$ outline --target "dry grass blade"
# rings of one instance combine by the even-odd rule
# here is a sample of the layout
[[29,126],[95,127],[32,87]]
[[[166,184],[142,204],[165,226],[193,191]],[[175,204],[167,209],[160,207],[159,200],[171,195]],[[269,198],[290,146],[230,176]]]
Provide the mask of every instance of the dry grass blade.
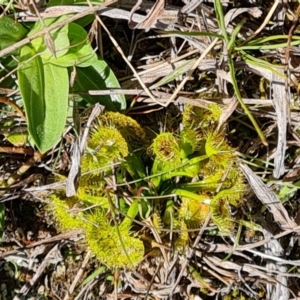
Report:
[[89,130],[92,123],[97,116],[103,112],[104,108],[104,107],[99,104],[96,104],[92,110],[90,114],[84,131],[79,141],[78,137],[74,143],[73,150],[71,157],[71,166],[67,181],[66,188],[66,193],[67,197],[70,197],[75,195],[76,194],[77,186],[77,182],[79,174],[79,170],[81,154],[82,154],[86,146]]
[[245,44],[248,40],[249,41],[259,34],[265,27],[267,25],[276,9],[280,1],[281,0],[275,0],[264,21],[258,29],[250,36],[246,39]]
[[29,291],[35,284],[42,274],[47,266],[50,264],[56,264],[64,259],[63,258],[62,256],[61,256],[59,247],[60,247],[59,243],[58,243],[51,249],[43,260],[32,279],[22,287],[19,293],[19,295],[15,296],[13,300],[20,300],[20,297],[23,297],[27,295]]
[[246,165],[242,163],[239,163],[239,166],[243,172],[245,177],[247,178],[248,182],[256,195],[261,202],[266,206],[273,215],[275,221],[279,223],[280,227],[285,230],[293,229],[297,227],[297,224],[291,220],[286,210],[275,194],[267,188],[263,181]]
[[132,21],[132,16],[134,12],[138,9],[143,0],[139,0],[133,8],[132,8],[130,17],[129,22],[129,24],[130,28],[135,29],[144,29],[149,30],[157,21],[164,11],[165,4],[165,0],[157,0],[156,2],[143,21],[137,24],[136,23]]
[[27,247],[18,248],[13,250],[0,253],[0,258],[4,258],[10,255],[13,255],[19,253],[23,250],[27,250],[32,248],[37,247],[41,245],[50,244],[56,242],[58,242],[64,240],[78,240],[80,236],[81,236],[83,232],[80,230],[74,230],[66,233],[63,233],[53,237],[39,241],[38,241],[25,246]]
[[[72,66],[78,73],[70,83],[72,95],[76,108],[69,130],[62,136],[62,148],[55,147],[43,157],[39,157],[29,143],[11,153],[9,141],[4,134],[26,124],[26,119],[21,107],[15,105],[20,99],[17,89],[17,78],[12,78],[16,86],[0,89],[7,98],[0,98],[3,110],[0,120],[1,148],[11,161],[8,168],[4,157],[0,166],[0,174],[10,186],[0,201],[5,209],[6,224],[0,228],[6,240],[0,246],[0,258],[10,265],[9,260],[23,258],[31,263],[18,269],[22,275],[29,271],[28,284],[13,281],[22,291],[15,299],[36,297],[41,287],[45,287],[48,294],[59,299],[204,299],[260,299],[287,300],[299,297],[300,268],[300,251],[295,243],[300,232],[299,177],[300,164],[299,135],[300,122],[299,113],[299,23],[300,5],[286,1],[240,1],[238,6],[233,6],[232,1],[172,0],[111,0],[97,6],[93,1],[77,2],[72,5],[53,5],[52,0],[37,8],[32,15],[18,7],[14,16],[19,23],[41,22],[45,19],[68,15],[64,21],[44,28],[36,34],[0,51],[0,58],[4,60],[16,49],[38,37],[42,37],[55,56],[56,36],[49,40],[49,35],[54,29],[90,14],[95,15],[95,22],[83,27],[94,51],[115,74],[121,88],[98,85],[77,89],[76,80],[80,81],[79,65]],[[103,111],[104,107],[81,101],[87,95],[108,96],[126,94],[127,110],[125,106],[119,117],[130,117],[140,125],[146,136],[136,148],[133,141],[127,142],[128,155],[116,160],[101,169],[92,167],[79,174],[84,167],[82,154],[95,153],[106,147],[97,137],[96,145],[85,150],[93,120]],[[137,240],[127,251],[122,243],[127,260],[131,260],[131,253],[142,243],[140,258],[130,269],[107,264],[103,265],[105,257],[114,257],[117,243],[112,239],[112,247],[101,257],[88,250],[84,225],[91,223],[97,231],[95,243],[99,245],[106,233],[110,238],[112,232],[108,225],[119,225],[137,197],[140,201],[137,214],[132,219],[129,236]],[[205,173],[207,168],[215,176],[217,167],[207,159],[199,166],[193,160],[209,150],[207,144],[202,138],[210,135],[210,130],[224,134],[224,139],[232,149],[237,149],[247,162],[239,164],[237,175],[222,167],[217,179]],[[180,161],[194,164],[179,166],[167,173],[153,171],[152,148],[151,144],[160,133],[170,133],[178,138],[180,148],[199,138],[193,154],[181,152]],[[60,234],[59,220],[49,208],[57,191],[57,196],[79,198],[78,202],[65,210],[75,218],[80,217],[82,230]],[[182,212],[185,194],[192,194],[201,204],[195,202],[200,212],[205,203],[209,215],[205,221],[189,224],[189,215],[194,215],[193,206]],[[189,125],[184,123],[184,113],[193,105],[193,114],[209,110],[213,115],[207,115],[207,123],[191,118],[197,132],[185,143],[184,139]],[[268,148],[261,143],[240,101],[247,106],[268,141]],[[120,131],[107,116],[114,113],[105,111],[99,118],[98,127],[107,122],[103,130]],[[5,61],[0,67],[2,85],[14,76],[15,70],[5,67]],[[212,213],[213,201],[224,191],[224,200],[216,205],[222,215],[218,219]],[[109,135],[107,150],[98,161],[110,154],[116,141]],[[222,231],[223,212],[226,219],[233,222],[228,232]],[[23,207],[35,209],[28,223]],[[98,203],[104,195],[109,198],[110,208]],[[234,180],[242,182],[237,190],[228,190]],[[67,180],[50,184],[60,175],[67,176]],[[15,123],[8,131],[3,125],[10,119]],[[256,196],[246,190],[245,176]],[[13,18],[13,11],[7,7],[3,9],[8,17]],[[18,228],[24,225],[23,236],[13,233]],[[239,203],[231,202],[231,194],[238,195]],[[125,233],[117,230],[119,240],[123,242]],[[217,109],[219,124],[214,120],[213,109]],[[182,192],[177,194],[168,187],[173,186]],[[2,281],[3,264],[0,260],[0,276]],[[44,247],[43,253],[37,254],[40,244]],[[60,281],[61,271],[67,283]],[[96,220],[93,214],[103,212]],[[217,160],[226,160],[221,153]],[[86,174],[85,184],[79,185]],[[218,10],[211,8],[219,2]],[[61,0],[60,4],[66,4],[69,0]],[[222,23],[218,12],[221,7]],[[283,26],[289,35],[282,33]],[[19,115],[17,119],[12,107]],[[77,184],[80,188],[77,196]]]
[[[99,23],[107,33],[110,39],[116,48],[123,58],[126,63],[135,75],[137,78],[139,82],[145,91],[152,100],[158,104],[163,105],[157,100],[155,98],[151,92],[145,84],[138,74],[135,69],[130,62],[126,57],[123,51],[120,47],[116,40],[114,38],[110,33],[109,31],[99,16],[96,16],[97,20]],[[93,7],[90,1],[88,1],[89,5],[92,7]]]
[[83,262],[82,263],[81,267],[78,272],[69,289],[67,294],[65,295],[64,300],[66,300],[70,299],[70,295],[73,293],[78,282],[82,276],[85,270],[85,268],[88,263],[91,256],[91,251],[89,250],[86,255]]
[[21,108],[13,101],[12,101],[7,97],[0,97],[0,103],[2,103],[8,105],[14,109],[15,110],[16,110],[20,117],[26,122],[27,120],[25,114]]
[[[278,178],[284,174],[285,170],[284,164],[285,156],[287,141],[287,122],[290,118],[290,114],[288,105],[287,100],[286,90],[283,79],[277,75],[272,73],[273,100],[275,111],[277,115],[277,119],[278,137],[276,153],[274,160],[274,166],[273,177]],[[277,71],[283,74],[282,70],[278,69]]]
[[253,16],[255,18],[257,18],[261,16],[262,12],[258,7],[255,7],[251,8],[238,8],[232,9],[226,14],[225,19],[225,23],[228,24],[229,24],[230,21],[234,19],[241,14],[246,12]]
[[31,42],[32,40],[45,34],[46,34],[52,30],[56,29],[70,23],[79,19],[85,16],[92,14],[101,8],[107,6],[116,2],[116,0],[110,0],[104,3],[84,10],[84,11],[77,14],[67,19],[60,22],[55,23],[48,27],[47,27],[40,31],[18,42],[17,42],[10,46],[0,51],[0,57],[3,57],[8,54]]

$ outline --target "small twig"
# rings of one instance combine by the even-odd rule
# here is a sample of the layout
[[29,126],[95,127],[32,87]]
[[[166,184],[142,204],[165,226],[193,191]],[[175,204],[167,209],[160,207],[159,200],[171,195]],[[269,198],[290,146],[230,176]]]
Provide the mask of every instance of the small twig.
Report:
[[80,153],[82,154],[84,151],[86,146],[88,134],[90,129],[90,127],[95,118],[96,118],[102,113],[103,113],[105,107],[99,104],[96,104],[93,109],[89,116],[88,120],[86,124],[85,129],[81,138],[80,145]]
[[96,17],[98,21],[107,33],[111,40],[114,45],[118,51],[121,55],[124,60],[132,71],[144,90],[151,99],[158,104],[163,106],[167,106],[167,105],[158,101],[153,95],[149,89],[144,83],[135,69],[126,57],[123,51],[120,47],[117,42],[110,33],[106,26],[105,25],[102,21],[99,16],[96,16]]
[[92,14],[101,8],[112,4],[118,1],[116,0],[109,0],[104,3],[98,5],[85,10],[84,11],[74,15],[67,19],[60,22],[55,23],[32,35],[0,51],[0,57],[2,57],[10,53],[31,42],[33,39],[37,38],[46,33],[63,26],[79,19],[85,16]]
[[173,294],[175,289],[178,285],[183,275],[190,260],[194,254],[196,250],[197,245],[198,245],[203,233],[207,226],[209,222],[211,217],[210,214],[208,214],[203,225],[200,230],[198,235],[193,244],[192,248],[189,252],[184,263],[182,264],[181,269],[181,270],[173,287],[170,294],[170,296],[171,298]]
[[64,300],[68,300],[74,291],[77,284],[79,280],[82,276],[84,271],[85,271],[86,265],[87,265],[91,255],[91,251],[89,250],[86,255],[83,262],[82,263],[80,268],[69,289],[68,293],[65,295]]
[[[23,175],[29,169],[38,161],[41,160],[42,156],[38,151],[34,153],[34,156],[29,159],[14,173],[5,181],[2,183],[3,187],[9,187],[20,180]],[[3,196],[5,193],[5,189],[4,191],[0,191],[0,196]]]
[[[290,103],[290,99],[288,97],[289,93],[287,92],[291,79],[291,77],[289,73],[291,71],[289,70],[290,64],[289,62],[290,58],[290,48],[291,42],[293,35],[293,33],[298,23],[300,12],[300,3],[299,3],[292,25],[289,31],[288,36],[287,44],[285,54],[285,65],[286,63],[285,71],[287,76],[285,82],[286,98],[286,103]],[[288,115],[288,122],[290,125],[291,121],[291,117],[289,113]]]
[[14,297],[13,300],[20,300],[19,296],[26,296],[31,288],[32,288],[40,277],[43,272],[49,263],[56,255],[55,255],[58,251],[59,244],[56,244],[48,253],[46,257],[45,257],[37,270],[35,274],[30,281],[23,286],[20,291],[19,294]]
[[17,154],[32,155],[34,154],[34,150],[31,148],[23,148],[13,147],[5,146],[1,147],[0,145],[0,153],[12,153]]
[[288,64],[290,53],[290,46],[293,34],[294,31],[296,26],[298,23],[300,11],[300,3],[299,3],[292,25],[289,30],[287,44],[285,54],[285,62],[288,66]]
[[0,16],[0,18],[1,18],[6,15],[6,14],[9,10],[14,1],[15,0],[10,0],[9,2],[5,7],[3,11]]
[[55,44],[53,39],[44,21],[39,12],[35,3],[35,1],[30,1],[30,5],[32,6],[35,13],[38,17],[39,20],[45,29],[47,29],[44,36],[44,41],[46,45],[50,51],[52,55],[56,58],[56,53]]
[[83,297],[83,294],[86,293],[87,295],[88,290],[91,291],[92,291],[95,285],[99,285],[99,281],[96,279],[93,280],[95,281],[92,281],[86,284],[80,291],[76,296],[74,299],[74,300],[87,299],[87,296]]
[[2,258],[22,252],[22,250],[30,249],[41,245],[48,244],[55,242],[57,242],[63,240],[67,240],[77,237],[84,232],[81,230],[74,230],[64,233],[60,234],[50,238],[41,240],[30,244],[26,245],[26,247],[23,247],[8,251],[1,253],[0,254],[0,258]]
[[219,39],[217,37],[206,49],[196,61],[193,65],[189,71],[186,76],[177,87],[173,94],[172,95],[164,106],[166,107],[176,98],[178,94],[182,89],[193,73],[198,67],[201,62],[206,56],[213,48],[215,46]]
[[3,103],[10,106],[16,111],[17,111],[17,112],[24,121],[27,121],[26,117],[22,109],[14,102],[9,99],[10,98],[4,97],[0,97],[0,103]]
[[270,20],[277,7],[279,3],[279,0],[275,0],[272,7],[267,15],[265,19],[259,28],[243,42],[242,45],[246,44],[249,41],[255,37],[263,30]]

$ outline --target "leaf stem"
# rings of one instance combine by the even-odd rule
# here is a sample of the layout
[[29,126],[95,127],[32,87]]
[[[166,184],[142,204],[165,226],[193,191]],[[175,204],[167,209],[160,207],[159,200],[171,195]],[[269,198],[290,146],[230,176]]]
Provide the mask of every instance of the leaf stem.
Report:
[[243,100],[236,80],[235,73],[234,63],[232,57],[232,50],[234,49],[234,45],[236,36],[242,25],[243,24],[239,23],[234,31],[234,33],[231,37],[231,39],[229,39],[226,29],[225,22],[222,5],[220,0],[215,0],[214,4],[219,25],[222,31],[224,38],[226,42],[227,48],[228,54],[227,52],[229,70],[235,94],[242,108],[249,118],[253,125],[255,129],[263,144],[267,147],[268,143],[266,139],[257,122],[246,105]]

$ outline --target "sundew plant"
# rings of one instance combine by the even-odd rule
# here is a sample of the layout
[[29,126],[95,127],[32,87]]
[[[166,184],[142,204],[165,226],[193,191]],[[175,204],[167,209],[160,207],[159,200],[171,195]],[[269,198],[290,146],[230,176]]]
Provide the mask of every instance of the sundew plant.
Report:
[[[184,252],[193,238],[190,232],[199,230],[207,218],[211,218],[211,224],[215,226],[221,235],[229,235],[238,222],[231,214],[231,208],[241,206],[245,189],[244,178],[236,163],[238,158],[235,150],[227,143],[225,127],[218,124],[222,109],[216,105],[210,105],[207,110],[187,105],[183,113],[181,121],[181,130],[166,130],[155,133],[154,137],[149,137],[149,131],[155,132],[155,128],[144,128],[133,118],[117,112],[107,112],[99,116],[94,122],[89,134],[87,146],[81,160],[81,174],[77,195],[67,198],[64,190],[52,194],[49,207],[60,230],[83,229],[87,246],[99,260],[110,268],[134,268],[139,264],[152,246],[153,235],[146,225],[150,223],[159,235],[162,242],[169,245],[173,251]],[[168,232],[175,231],[170,240]]]

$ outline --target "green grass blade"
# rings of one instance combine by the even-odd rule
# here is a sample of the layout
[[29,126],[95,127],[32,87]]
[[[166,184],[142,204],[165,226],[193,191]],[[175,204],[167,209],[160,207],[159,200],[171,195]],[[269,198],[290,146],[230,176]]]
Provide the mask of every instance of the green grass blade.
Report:
[[[252,46],[262,44],[264,44],[271,41],[288,40],[289,35],[273,35],[275,36],[270,36],[261,38],[254,40],[249,41],[249,42],[242,46]],[[298,36],[292,36],[292,41],[295,40],[300,40],[300,37]]]
[[220,0],[215,0],[214,2],[214,6],[217,18],[217,20],[219,24],[219,26],[223,34],[226,44],[230,43],[229,42],[229,37],[227,33],[226,28],[225,20],[223,12],[223,8]]
[[[284,48],[287,47],[287,42],[283,43],[282,43],[270,45],[256,45],[252,46],[246,45],[238,47],[239,46],[235,47],[235,50],[268,50],[280,48]],[[300,40],[296,40],[298,41],[292,41],[290,44],[290,46],[295,46],[300,45]]]
[[[259,127],[255,119],[248,108],[243,101],[240,92],[235,76],[235,71],[234,64],[231,53],[231,49],[227,47],[228,51],[228,63],[230,71],[230,74],[235,94],[242,108],[249,118],[253,125],[257,133],[261,140],[264,145],[268,145],[268,144],[265,137],[263,133]],[[215,0],[214,3],[215,8],[218,21],[220,27],[224,36],[227,45],[230,44],[234,44],[234,40],[238,32],[237,31],[230,42],[226,29],[225,22],[222,5],[220,0]]]
[[[240,51],[240,54],[244,61],[248,64],[262,68],[263,68],[275,74],[284,79],[287,78],[283,74],[274,69],[274,65],[268,62],[261,59],[256,58],[248,54],[243,51]],[[277,67],[283,67],[279,65],[275,65]]]
[[106,266],[102,266],[97,269],[90,275],[84,280],[80,286],[81,287],[94,280],[97,276],[101,274],[107,270]]
[[227,48],[230,53],[233,50],[236,38],[236,37],[238,33],[241,29],[246,21],[245,17],[241,22],[239,22],[233,31],[229,42],[227,45]]

